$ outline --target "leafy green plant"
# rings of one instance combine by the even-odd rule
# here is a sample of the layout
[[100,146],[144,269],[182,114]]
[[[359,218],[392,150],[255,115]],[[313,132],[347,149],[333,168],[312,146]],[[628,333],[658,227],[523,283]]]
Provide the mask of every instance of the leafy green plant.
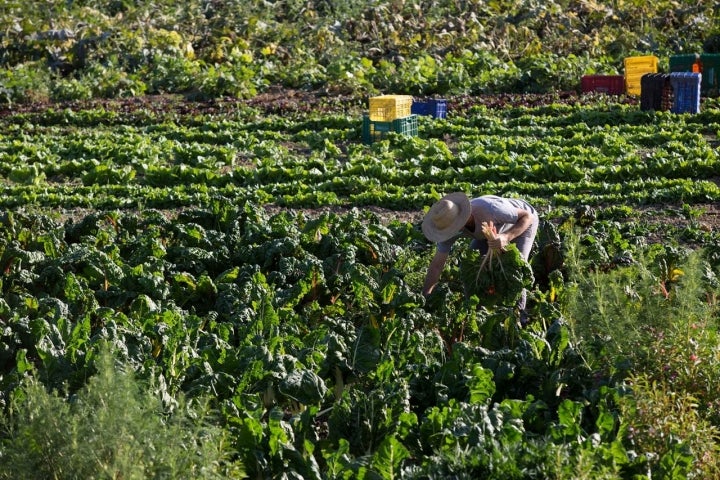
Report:
[[524,290],[531,288],[534,282],[533,272],[529,264],[522,256],[514,244],[509,244],[504,251],[485,254],[487,258],[477,250],[467,249],[460,261],[460,278],[465,290],[465,294],[469,296],[474,295],[478,297],[480,305],[490,307],[499,305],[512,306],[516,304]]
[[3,452],[0,456],[0,478],[122,478],[137,479],[169,475],[174,478],[243,478],[243,468],[231,459],[226,436],[212,421],[202,404],[179,403],[173,412],[168,413],[160,400],[153,392],[153,385],[143,386],[131,373],[116,365],[110,351],[103,351],[97,358],[97,372],[80,391],[73,393],[48,392],[37,378],[27,377],[17,391],[9,412],[2,417],[3,435]]
[[[4,6],[0,26],[4,34],[0,41],[0,64],[9,68],[37,61],[33,69],[22,72],[24,84],[45,72],[78,78],[94,77],[112,63],[120,70],[105,80],[121,88],[117,96],[171,91],[220,96],[235,92],[252,95],[251,84],[260,91],[275,83],[292,88],[321,88],[358,94],[399,89],[413,93],[545,92],[577,89],[579,75],[586,73],[618,74],[625,56],[653,53],[665,57],[678,52],[700,52],[705,45],[713,49],[717,11],[711,5],[663,0],[647,6],[624,0],[615,4],[569,5],[554,0],[542,5],[533,0],[504,4],[472,3],[464,6],[449,0],[442,0],[423,5],[346,1],[333,4],[288,2],[269,9],[262,1],[230,1],[209,5],[199,0],[189,0],[181,10],[167,0],[136,4],[128,1],[73,3],[51,2],[41,10],[18,2]],[[45,77],[34,98],[46,98],[56,78]],[[82,93],[63,81],[57,99]],[[110,97],[111,90],[96,89],[93,96]],[[27,101],[34,97],[18,95],[12,101]],[[232,77],[243,87],[232,90]],[[128,80],[140,73],[138,84]]]
[[147,90],[146,84],[134,74],[126,71],[112,61],[107,64],[93,64],[82,74],[80,81],[84,84],[89,85],[93,92],[93,97],[106,98],[112,98],[133,97],[145,94]]
[[719,451],[718,444],[719,433],[716,425],[707,420],[697,410],[697,400],[690,392],[686,392],[674,385],[651,380],[645,373],[629,378],[629,384],[633,394],[620,402],[621,412],[628,424],[627,433],[627,440],[631,447],[639,452],[644,452],[651,477],[672,478],[686,478],[692,476],[703,478],[712,478],[720,474],[720,466],[717,460]]
[[[194,81],[200,80],[197,86],[198,93],[194,95],[190,93],[189,97],[199,100],[206,98],[214,98],[222,96],[230,96],[238,98],[250,98],[256,95],[265,85],[263,81],[258,81],[256,73],[251,62],[246,63],[239,63],[228,65],[223,64],[212,66],[206,66],[200,71],[194,74]],[[194,86],[189,82],[189,88]]]
[[54,101],[66,101],[89,100],[93,97],[93,87],[88,83],[90,82],[75,78],[58,79],[52,87],[51,96]]
[[147,92],[153,94],[176,93],[182,93],[190,91],[195,86],[195,77],[198,77],[202,70],[200,64],[195,60],[187,58],[183,56],[169,55],[162,53],[156,53],[152,57],[146,70],[140,72],[140,76],[147,87]]
[[50,94],[50,90],[49,86],[51,74],[49,70],[40,63],[36,62],[28,62],[22,64],[14,65],[10,68],[0,70],[0,102],[4,104],[10,104],[48,101]]

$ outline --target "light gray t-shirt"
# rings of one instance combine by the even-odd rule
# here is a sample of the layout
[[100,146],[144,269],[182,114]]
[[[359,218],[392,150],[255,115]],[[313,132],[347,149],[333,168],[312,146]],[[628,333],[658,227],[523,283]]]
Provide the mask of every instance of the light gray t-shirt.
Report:
[[500,232],[512,227],[518,220],[517,209],[523,209],[537,216],[536,210],[529,204],[523,200],[519,199],[506,198],[493,195],[485,195],[471,200],[472,214],[475,218],[475,228],[474,232],[464,229],[448,240],[437,243],[437,251],[446,253],[450,252],[453,244],[461,237],[468,237],[479,240],[485,240],[485,236],[482,232],[482,223],[492,221],[495,226],[497,231]]

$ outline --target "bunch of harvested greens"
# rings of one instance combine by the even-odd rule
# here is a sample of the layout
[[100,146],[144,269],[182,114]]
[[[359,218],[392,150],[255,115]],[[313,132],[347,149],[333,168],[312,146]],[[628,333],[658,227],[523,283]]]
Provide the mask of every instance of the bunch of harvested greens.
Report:
[[[523,257],[515,245],[511,243],[502,250],[489,248],[484,255],[479,251],[468,248],[464,251],[460,260],[459,274],[467,296],[477,295],[481,305],[489,306],[500,305],[513,306],[519,299],[524,289],[532,286],[534,278],[530,265]],[[497,233],[493,224],[484,222],[482,228],[484,235],[489,239],[495,238]]]

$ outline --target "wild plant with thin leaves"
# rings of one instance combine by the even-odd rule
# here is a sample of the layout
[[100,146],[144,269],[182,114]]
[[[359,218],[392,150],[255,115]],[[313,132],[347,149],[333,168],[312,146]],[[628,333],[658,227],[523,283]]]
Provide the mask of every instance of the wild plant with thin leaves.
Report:
[[718,282],[702,251],[686,252],[671,246],[651,246],[629,265],[602,271],[578,260],[582,255],[570,236],[570,260],[571,280],[562,294],[565,313],[572,324],[576,342],[581,345],[586,359],[593,368],[613,373],[616,381],[629,387],[632,394],[621,399],[620,411],[628,425],[627,441],[632,450],[646,454],[649,470],[668,478],[717,478],[720,466],[716,460],[718,435],[717,425],[720,391],[715,380],[720,372],[720,340],[717,329],[717,305]]
[[75,394],[68,396],[61,392],[48,392],[38,378],[27,377],[17,392],[8,413],[0,417],[2,432],[0,455],[0,479],[69,479],[104,478],[143,479],[154,478],[199,479],[244,478],[243,467],[231,461],[229,445],[222,430],[211,423],[203,405],[180,402],[172,415],[166,412],[159,397],[121,366],[116,366],[111,353],[105,350],[98,357],[96,374],[89,379],[86,386]]

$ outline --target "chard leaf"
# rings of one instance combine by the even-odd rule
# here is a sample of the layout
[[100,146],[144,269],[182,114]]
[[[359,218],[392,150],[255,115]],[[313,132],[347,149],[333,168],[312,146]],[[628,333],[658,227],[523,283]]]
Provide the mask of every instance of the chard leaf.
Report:
[[21,260],[23,264],[32,265],[38,264],[45,260],[46,257],[45,254],[39,251],[30,251],[17,247],[9,247],[5,252],[5,254]]
[[145,318],[150,314],[158,311],[159,310],[157,305],[152,298],[145,294],[140,294],[131,302],[130,309],[130,314],[136,318],[140,319]]
[[580,402],[564,399],[558,407],[558,422],[551,431],[552,436],[557,440],[566,440],[577,441],[580,437],[582,433],[581,424],[582,411],[583,407]]
[[281,394],[288,396],[303,404],[308,405],[321,403],[327,392],[327,387],[322,379],[312,371],[305,369],[297,369],[290,372],[279,384],[279,390]]
[[215,283],[219,284],[222,283],[231,283],[236,281],[239,275],[240,270],[239,267],[234,267],[223,272],[215,278]]
[[213,297],[217,295],[217,287],[213,282],[211,278],[206,275],[201,275],[198,282],[197,289],[197,293],[201,295],[209,296]]
[[188,288],[194,292],[197,287],[196,281],[192,274],[185,272],[180,272],[173,276],[174,281],[179,284],[184,285]]
[[384,479],[390,479],[401,478],[401,465],[403,461],[411,455],[408,450],[394,435],[385,437],[373,455],[372,466],[380,475]]
[[376,366],[381,356],[380,343],[380,333],[378,329],[370,327],[366,327],[359,330],[356,342],[353,346],[351,354],[351,363],[354,370],[361,372],[369,372],[376,368]]
[[484,404],[488,402],[494,394],[496,389],[493,379],[493,372],[487,369],[478,364],[471,366],[471,371],[472,375],[468,381],[468,386],[470,394],[470,402]]

